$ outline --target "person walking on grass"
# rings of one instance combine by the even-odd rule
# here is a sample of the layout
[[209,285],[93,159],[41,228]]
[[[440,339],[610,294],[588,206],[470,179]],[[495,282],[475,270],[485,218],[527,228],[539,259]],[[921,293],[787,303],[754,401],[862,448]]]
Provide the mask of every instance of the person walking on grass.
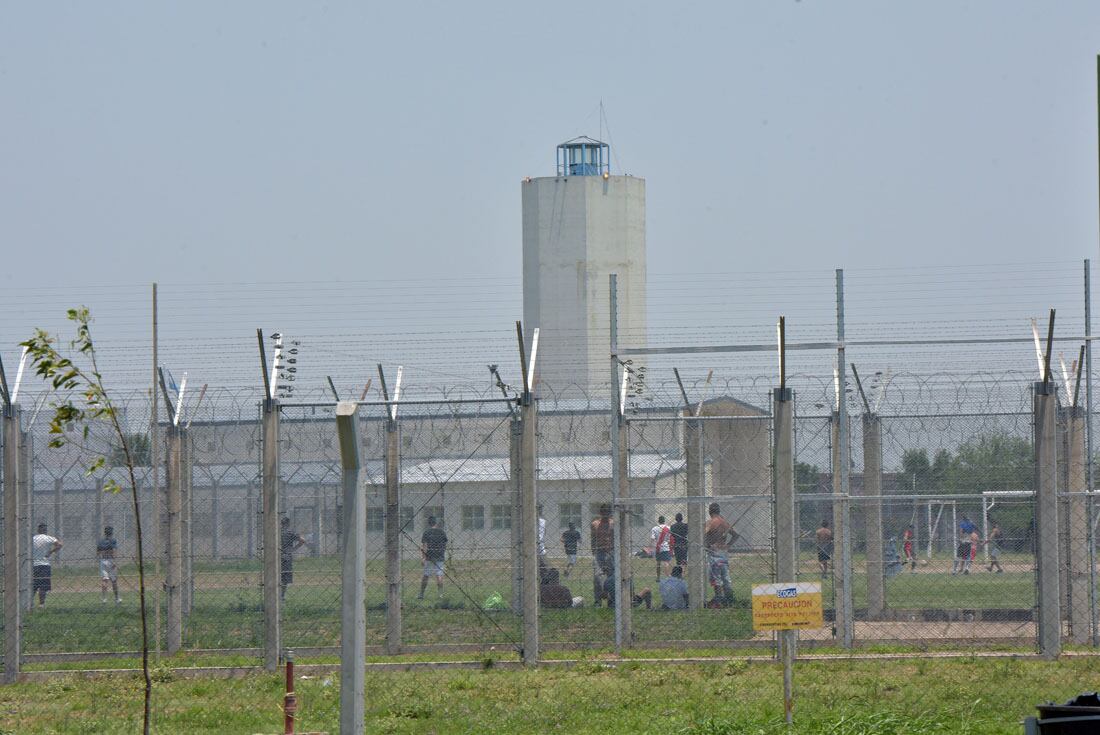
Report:
[[997,522],[992,521],[988,538],[984,542],[988,547],[990,562],[988,566],[988,571],[992,573],[996,567],[996,573],[1003,573],[1004,570],[999,561],[1000,547],[1000,540],[1002,532]]
[[651,530],[651,537],[654,543],[654,554],[657,565],[657,581],[660,582],[662,567],[664,567],[664,573],[667,577],[671,568],[671,529],[665,522],[665,518],[662,514],[657,520],[657,524]]
[[682,567],[686,566],[688,559],[688,524],[684,522],[682,513],[676,513],[674,522],[670,527],[672,549],[675,559],[675,565]]
[[729,566],[729,544],[733,543],[740,536],[721,515],[719,503],[711,503],[708,508],[709,519],[704,529],[704,544],[707,556],[710,583],[714,591],[714,598],[711,604],[724,607],[732,603],[733,597]]
[[437,596],[441,599],[443,595],[444,564],[448,539],[446,533],[438,526],[436,517],[432,516],[428,518],[428,527],[423,533],[421,543],[421,551],[423,563],[423,571],[418,600],[423,600],[429,577],[435,576],[437,585]]
[[290,519],[284,516],[280,522],[280,600],[285,600],[287,588],[293,581],[293,555],[296,550],[306,544],[306,540],[290,528]]
[[905,564],[910,566],[911,573],[915,573],[917,562],[915,554],[914,541],[914,527],[910,524],[903,532],[902,538],[903,540],[903,548],[905,560]]
[[828,520],[822,520],[821,525],[815,533],[815,539],[817,550],[817,556],[821,569],[821,575],[823,578],[828,575],[829,565],[833,551],[833,534],[830,528]]
[[956,551],[956,555],[953,561],[951,574],[956,575],[960,571],[964,574],[969,574],[972,547],[971,538],[971,531],[969,527],[960,523],[959,539]]
[[97,541],[96,549],[101,579],[101,603],[106,603],[108,584],[112,589],[116,605],[121,603],[118,587],[118,568],[115,560],[117,548],[117,540],[114,536],[113,527],[105,526],[103,537]]
[[51,580],[51,574],[52,570],[50,557],[63,547],[63,543],[58,539],[48,534],[46,523],[40,523],[37,527],[37,532],[32,539],[32,597],[37,591],[39,599],[39,607],[44,607],[47,594],[52,589]]
[[577,561],[577,553],[579,541],[581,537],[581,533],[575,528],[574,522],[569,522],[567,530],[562,533],[561,538],[567,560],[567,565],[563,577],[568,578]]

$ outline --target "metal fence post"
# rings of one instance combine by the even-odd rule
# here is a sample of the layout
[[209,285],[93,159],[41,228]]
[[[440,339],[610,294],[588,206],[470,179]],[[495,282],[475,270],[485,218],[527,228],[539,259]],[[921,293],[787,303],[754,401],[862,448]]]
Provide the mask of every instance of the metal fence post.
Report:
[[168,655],[172,655],[179,651],[182,646],[182,561],[181,506],[182,464],[182,443],[179,427],[171,425],[167,429],[166,474],[167,498],[167,528],[166,541],[167,563],[166,586],[167,597],[166,646]]
[[269,398],[263,401],[262,428],[262,486],[261,490],[263,567],[264,643],[264,665],[266,670],[275,671],[279,664],[281,648],[280,574],[279,497],[279,427],[280,412],[278,399]]
[[3,409],[3,488],[4,518],[3,558],[4,588],[4,683],[14,683],[18,679],[21,660],[21,602],[20,597],[23,547],[22,530],[19,522],[21,513],[19,494],[16,489],[18,481],[18,445],[15,438],[19,433],[19,407],[7,403]]
[[512,609],[515,614],[522,615],[523,609],[523,558],[520,552],[522,545],[523,512],[522,499],[522,454],[523,424],[521,420],[515,418],[510,421],[509,455],[510,467],[509,477],[512,487],[512,506],[510,526],[512,581]]
[[1061,622],[1059,580],[1058,487],[1057,449],[1056,388],[1052,383],[1040,381],[1034,385],[1034,424],[1036,508],[1035,507],[1038,581],[1038,634],[1040,655],[1048,659],[1056,658],[1061,652]]
[[693,610],[701,609],[705,603],[707,590],[707,577],[704,545],[702,544],[704,529],[704,501],[700,499],[705,495],[702,454],[702,422],[692,418],[685,418],[683,422],[684,451],[686,474],[686,493],[689,498],[695,498],[687,503],[688,547],[687,585],[689,590],[689,608]]
[[[385,479],[386,483],[386,503],[384,521],[387,593],[386,600],[386,654],[399,654],[402,643],[402,608],[401,539],[400,494],[400,437],[399,424],[390,413],[387,417],[386,429]],[[392,409],[386,407],[387,413]]]
[[875,414],[864,414],[862,422],[863,432],[863,495],[868,496],[862,501],[866,543],[866,564],[868,607],[869,619],[880,619],[885,609],[885,566],[883,532],[881,421]]
[[537,485],[537,405],[532,394],[528,392],[523,395],[521,407],[522,424],[521,495],[522,512],[520,521],[522,526],[522,542],[521,550],[523,566],[523,662],[529,666],[537,665],[539,658],[539,596]]
[[[794,481],[794,408],[793,391],[787,388],[778,388],[773,391],[773,422],[774,431],[773,458],[774,528],[776,564],[776,582],[784,583],[797,581],[797,555],[798,533]],[[778,637],[779,645],[778,653],[780,657],[793,656],[797,638],[797,631],[781,631]]]
[[1084,412],[1080,406],[1066,408],[1067,418],[1067,486],[1068,500],[1066,504],[1068,533],[1068,597],[1070,625],[1073,644],[1087,645],[1091,637],[1090,588],[1088,534],[1089,519],[1087,506],[1085,460],[1085,421]]
[[365,625],[366,503],[359,486],[360,471],[357,403],[342,400],[336,407],[336,417],[342,468],[343,533],[341,539],[342,579],[340,733],[363,734],[365,725]]

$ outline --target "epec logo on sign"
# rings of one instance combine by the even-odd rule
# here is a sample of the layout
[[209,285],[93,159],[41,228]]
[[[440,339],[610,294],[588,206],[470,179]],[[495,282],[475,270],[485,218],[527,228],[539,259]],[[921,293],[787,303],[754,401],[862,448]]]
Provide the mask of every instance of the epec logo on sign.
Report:
[[800,583],[778,583],[755,585],[752,590],[752,605],[753,627],[757,631],[787,630],[824,627],[823,608],[820,582],[802,582]]

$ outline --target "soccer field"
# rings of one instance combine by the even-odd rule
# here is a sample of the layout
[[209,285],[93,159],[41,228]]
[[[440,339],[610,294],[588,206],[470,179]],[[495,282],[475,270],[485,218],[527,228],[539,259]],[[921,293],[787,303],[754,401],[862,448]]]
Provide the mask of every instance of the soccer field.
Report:
[[[712,735],[772,734],[839,735],[918,735],[952,733],[967,735],[1020,735],[1022,718],[1035,713],[1034,705],[1049,700],[1061,701],[1097,686],[1100,658],[1075,658],[1052,662],[1006,658],[801,662],[795,668],[795,727],[782,725],[781,672],[777,666],[733,660],[681,665],[584,660],[573,666],[548,666],[535,671],[493,669],[455,670],[369,671],[365,682],[366,731],[373,733],[499,733],[503,735],[553,732]],[[0,688],[0,732],[28,734],[129,733],[139,728],[141,690],[139,677],[129,675],[107,679],[85,679],[69,676]],[[154,689],[154,733],[230,734],[282,732],[282,682],[278,675],[252,675],[230,680],[182,679],[160,670]],[[299,731],[337,731],[339,678],[333,674],[309,673],[296,683],[300,702]]]
[[[418,600],[421,565],[405,562],[403,592],[404,642],[411,645],[450,644],[506,644],[520,641],[520,619],[509,610],[483,610],[486,599],[498,592],[507,600],[512,586],[507,561],[451,561],[442,597],[437,597],[433,581],[424,600]],[[122,568],[123,604],[101,603],[98,578],[88,570],[58,570],[47,606],[25,616],[24,647],[26,654],[138,650],[140,637],[135,568]],[[256,648],[262,646],[263,624],[260,565],[256,560],[195,564],[193,606],[184,623],[185,649]],[[1009,572],[994,575],[980,569],[968,576],[950,576],[946,561],[886,580],[887,607],[897,610],[1030,610],[1034,603],[1034,577],[1026,559],[1004,560]],[[637,642],[742,640],[752,637],[747,601],[751,585],[771,579],[770,558],[747,554],[734,558],[731,570],[737,603],[729,608],[676,613],[638,608],[633,611]],[[283,610],[284,647],[334,647],[339,641],[340,581],[338,560],[323,557],[298,559]],[[608,647],[614,641],[614,611],[592,607],[591,564],[584,559],[564,583],[587,602],[583,608],[542,611],[541,633],[545,648],[568,643]],[[375,561],[368,568],[367,644],[383,644],[385,635],[384,580],[381,562]],[[653,560],[634,558],[635,589],[652,588],[655,606],[660,606]],[[857,611],[866,606],[866,576],[860,573],[863,561],[855,559],[854,602]],[[150,577],[148,600],[151,608],[160,603],[160,633],[164,636],[164,596]],[[803,579],[819,579],[812,559],[803,559]],[[827,609],[833,605],[832,578],[822,580]]]

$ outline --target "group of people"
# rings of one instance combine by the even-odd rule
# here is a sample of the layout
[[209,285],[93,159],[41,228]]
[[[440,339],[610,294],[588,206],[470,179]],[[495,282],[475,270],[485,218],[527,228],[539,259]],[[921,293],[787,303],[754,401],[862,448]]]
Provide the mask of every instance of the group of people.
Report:
[[[32,577],[32,597],[37,596],[39,609],[45,606],[48,593],[52,590],[52,563],[54,555],[63,548],[63,541],[49,534],[47,524],[39,523],[31,543]],[[108,587],[112,590],[115,603],[119,605],[122,601],[118,587],[118,569],[116,558],[118,543],[112,526],[106,526],[102,537],[97,540],[96,551],[101,582],[101,602],[106,603]]]
[[[668,525],[664,516],[659,516],[651,531],[661,609],[680,610],[688,608],[689,591],[684,579],[684,569],[689,559],[689,528],[679,512],[673,523]],[[706,556],[709,581],[715,595],[707,606],[723,607],[733,603],[733,593],[729,570],[729,549],[739,536],[723,517],[717,502],[708,507],[709,517],[703,531],[703,545]],[[616,602],[619,583],[615,566],[615,524],[610,503],[599,506],[598,516],[590,525],[590,544],[593,557],[593,600],[595,605],[613,607]],[[539,525],[540,579],[541,585],[540,600],[543,607],[571,607],[583,602],[561,584],[561,577],[568,578],[577,564],[577,555],[581,534],[572,521],[560,537],[566,558],[566,567],[563,574],[545,564],[545,524],[540,511]],[[631,605],[650,608],[654,606],[653,588],[645,587],[636,591],[631,587]]]
[[[1003,533],[997,521],[990,520],[989,536],[983,540],[980,535],[976,524],[964,514],[958,528],[959,538],[955,557],[953,561],[951,575],[960,574],[968,575],[980,547],[987,546],[989,557],[988,572],[1003,573],[1004,570],[1000,562],[1000,545]],[[917,564],[914,527],[910,524],[902,533],[904,559],[904,563],[910,566],[911,572],[915,573]]]

